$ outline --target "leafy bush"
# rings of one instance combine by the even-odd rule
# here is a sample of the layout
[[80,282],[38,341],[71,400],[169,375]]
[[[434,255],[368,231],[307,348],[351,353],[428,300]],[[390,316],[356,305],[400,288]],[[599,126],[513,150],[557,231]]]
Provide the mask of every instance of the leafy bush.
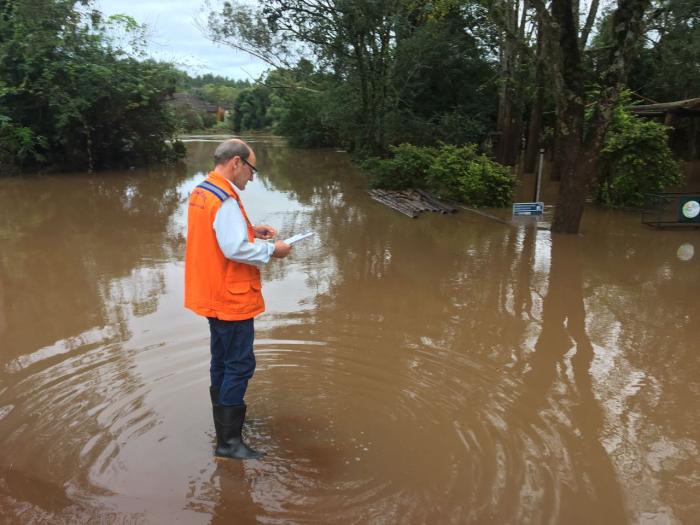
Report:
[[202,112],[200,115],[202,120],[204,129],[209,129],[213,127],[217,124],[217,118],[216,114],[206,112]]
[[45,139],[36,135],[29,128],[15,125],[9,117],[0,114],[0,175],[12,174],[27,161],[43,161],[42,155],[38,153],[38,149],[45,146]]
[[389,150],[394,156],[388,159],[370,158],[361,165],[370,172],[370,183],[372,187],[396,190],[411,188],[423,188],[427,186],[426,177],[435,159],[437,152],[435,148],[415,146],[407,143],[396,146],[390,146]]
[[428,180],[430,185],[439,196],[467,203],[472,205],[497,207],[506,206],[512,202],[515,180],[508,168],[492,161],[484,155],[477,155],[475,144],[461,146],[443,145],[431,168]]
[[397,147],[389,147],[394,157],[387,159],[372,158],[363,163],[363,167],[370,172],[370,183],[373,187],[389,189],[423,188],[435,192],[438,196],[476,206],[489,206],[493,207],[506,206],[511,203],[515,186],[515,180],[508,168],[492,161],[483,154],[477,154],[475,145],[456,146],[443,144],[438,148],[416,146],[409,144],[403,144]]
[[189,105],[182,105],[174,108],[174,114],[180,129],[185,132],[190,132],[204,129],[204,122],[201,114]]
[[225,132],[229,132],[230,130],[230,124],[225,120],[218,122],[210,129],[217,131]]
[[668,143],[668,127],[656,122],[643,120],[634,116],[620,106],[616,111],[606,136],[600,160],[600,172],[595,190],[597,202],[610,207],[641,207],[644,202],[644,193],[662,191],[681,182],[681,171],[678,162],[674,159]]

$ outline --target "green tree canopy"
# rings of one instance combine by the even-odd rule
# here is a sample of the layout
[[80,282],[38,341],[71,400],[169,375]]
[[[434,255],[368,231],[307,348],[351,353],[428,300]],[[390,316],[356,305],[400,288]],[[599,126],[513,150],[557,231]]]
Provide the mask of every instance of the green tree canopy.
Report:
[[[285,85],[275,82],[274,91],[288,112],[297,115],[294,119],[279,118],[288,132],[296,130],[304,136],[299,143],[326,143],[331,139],[357,151],[381,153],[390,144],[408,140],[420,142],[479,140],[485,136],[494,117],[495,107],[492,96],[494,59],[484,41],[486,34],[474,13],[486,11],[475,4],[463,9],[459,3],[397,0],[383,2],[272,0],[259,9],[240,3],[226,2],[221,10],[210,13],[209,26],[213,39],[247,51],[290,73]],[[318,134],[304,133],[298,122],[321,126]],[[315,65],[308,71],[311,61],[299,62],[300,58],[312,59]]]
[[117,23],[128,36],[127,44],[136,50],[141,45],[139,27],[130,17],[120,16],[105,20],[99,12],[90,9],[90,0],[0,0],[0,163],[6,167],[50,167],[85,169],[128,166],[173,159],[178,155],[171,145],[176,125],[164,101],[174,92],[178,74],[171,65],[148,60],[115,45],[108,32]]

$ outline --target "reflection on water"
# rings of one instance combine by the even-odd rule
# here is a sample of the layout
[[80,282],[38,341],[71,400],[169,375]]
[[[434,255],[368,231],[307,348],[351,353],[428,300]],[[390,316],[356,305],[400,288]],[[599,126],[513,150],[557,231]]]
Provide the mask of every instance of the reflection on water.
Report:
[[258,370],[249,390],[249,441],[269,455],[261,462],[217,462],[212,459],[213,433],[208,397],[208,333],[205,322],[182,308],[185,197],[210,168],[215,142],[189,142],[188,165],[179,169],[0,180],[0,507],[7,522],[101,522],[274,523],[320,522],[327,523],[691,523],[700,510],[698,455],[698,349],[700,262],[694,255],[697,233],[643,229],[635,215],[587,210],[581,236],[557,236],[532,228],[513,228],[477,215],[428,216],[412,221],[368,199],[364,180],[341,152],[292,150],[275,137],[253,137],[261,175],[242,195],[253,220],[275,225],[283,237],[309,229],[319,234],[296,246],[290,259],[272,262],[263,273],[268,311],[256,321]]
[[684,243],[677,249],[677,256],[680,260],[685,261],[690,261],[694,257],[695,253],[695,249],[693,243]]

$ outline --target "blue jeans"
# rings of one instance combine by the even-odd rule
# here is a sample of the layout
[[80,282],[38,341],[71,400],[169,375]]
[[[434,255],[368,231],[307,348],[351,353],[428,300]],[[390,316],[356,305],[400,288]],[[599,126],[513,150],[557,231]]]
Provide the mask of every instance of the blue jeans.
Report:
[[211,337],[211,358],[210,367],[211,385],[220,390],[219,404],[228,406],[245,404],[243,400],[249,380],[253,375],[256,365],[253,349],[254,331],[254,319],[238,321],[225,321],[214,318],[208,318]]

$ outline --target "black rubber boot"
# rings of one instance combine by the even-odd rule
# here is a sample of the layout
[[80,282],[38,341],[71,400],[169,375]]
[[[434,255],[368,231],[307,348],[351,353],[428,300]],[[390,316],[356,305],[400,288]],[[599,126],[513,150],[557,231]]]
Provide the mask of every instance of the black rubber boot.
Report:
[[242,438],[242,429],[246,411],[246,405],[227,406],[214,405],[213,409],[215,426],[217,437],[217,447],[215,453],[217,457],[240,459],[259,459],[265,455],[248,447],[244,442]]

